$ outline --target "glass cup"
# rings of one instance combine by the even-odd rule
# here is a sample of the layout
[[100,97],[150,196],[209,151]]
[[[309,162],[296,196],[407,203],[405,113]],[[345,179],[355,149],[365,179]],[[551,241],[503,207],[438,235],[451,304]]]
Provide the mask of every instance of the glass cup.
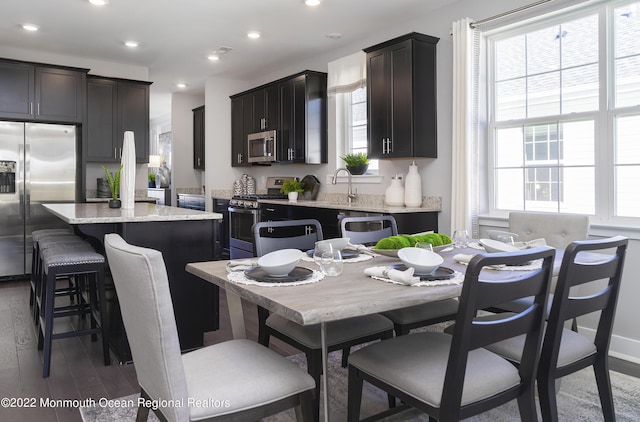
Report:
[[318,242],[316,242],[313,255],[314,262],[319,266],[320,270],[324,272],[324,270],[322,262],[322,254],[325,252],[333,252],[332,245],[330,244],[318,245]]
[[425,249],[431,252],[433,252],[433,247],[431,243],[427,242],[417,242],[415,245],[416,249],[417,248]]
[[321,267],[325,275],[330,276],[337,276],[341,274],[343,269],[343,262],[341,253],[339,250],[323,251],[321,257]]
[[496,240],[503,243],[508,244],[513,246],[515,244],[514,237],[511,235],[498,235],[496,238]]
[[458,248],[463,248],[468,246],[469,238],[469,236],[467,230],[455,230],[452,239],[455,247]]

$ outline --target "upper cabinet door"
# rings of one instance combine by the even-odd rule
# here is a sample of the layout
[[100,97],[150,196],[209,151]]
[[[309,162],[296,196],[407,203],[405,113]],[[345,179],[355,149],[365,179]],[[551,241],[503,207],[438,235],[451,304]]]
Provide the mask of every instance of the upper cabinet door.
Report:
[[193,169],[205,170],[205,105],[192,110],[193,114]]
[[77,71],[47,67],[36,67],[35,76],[36,76],[35,87],[35,100],[36,106],[35,117],[38,120],[57,122],[82,123],[85,106],[84,97],[85,99],[86,73]]
[[439,39],[415,32],[363,50],[367,53],[368,144],[370,157],[383,159],[388,158],[437,157],[436,98],[436,63],[435,46]]
[[88,161],[119,162],[117,147],[115,140],[117,105],[117,82],[106,79],[101,79],[89,78],[87,84],[87,126],[88,142],[86,142],[86,153]]
[[118,121],[116,137],[120,145],[123,143],[125,131],[133,131],[137,162],[148,163],[149,149],[149,85],[146,83],[127,82],[119,81],[118,86]]
[[33,65],[0,61],[0,117],[11,119],[32,119],[33,115],[35,86],[35,69]]

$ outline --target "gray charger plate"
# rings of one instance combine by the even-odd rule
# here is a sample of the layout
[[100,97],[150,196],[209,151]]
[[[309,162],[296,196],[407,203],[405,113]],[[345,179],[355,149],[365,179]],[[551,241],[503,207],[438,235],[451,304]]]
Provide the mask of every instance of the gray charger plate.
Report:
[[[454,270],[449,268],[440,266],[431,274],[425,275],[413,274],[419,277],[421,281],[427,281],[447,279],[453,278],[455,274]],[[408,268],[403,264],[396,264],[390,266],[396,270],[403,271]]]
[[283,283],[301,281],[305,280],[313,274],[313,270],[303,267],[295,267],[288,275],[281,277],[275,277],[268,274],[260,267],[252,267],[244,271],[244,275],[248,278],[259,282],[278,283]]

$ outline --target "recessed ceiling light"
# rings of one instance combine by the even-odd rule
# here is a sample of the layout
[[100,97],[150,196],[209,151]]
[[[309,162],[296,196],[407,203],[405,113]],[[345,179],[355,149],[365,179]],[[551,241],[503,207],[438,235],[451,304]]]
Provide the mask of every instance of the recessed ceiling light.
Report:
[[309,6],[316,6],[320,4],[320,0],[305,0],[305,4]]
[[176,85],[177,87],[183,89],[181,88],[186,88],[187,86],[187,84],[183,83],[177,83]]
[[326,35],[326,38],[333,39],[339,39],[343,36],[342,35],[341,33],[330,33]]
[[109,1],[107,0],[87,0],[92,4],[98,6],[103,6],[109,3]]
[[247,34],[247,35],[249,38],[256,39],[260,38],[261,34],[259,32],[255,31],[252,31]]
[[125,41],[124,43],[126,47],[134,48],[139,46],[139,43],[135,41]]
[[37,31],[39,30],[39,26],[34,24],[26,23],[21,26],[24,30],[31,31]]
[[208,60],[213,61],[217,61],[219,60],[219,56],[215,55],[214,56],[213,54],[208,56]]

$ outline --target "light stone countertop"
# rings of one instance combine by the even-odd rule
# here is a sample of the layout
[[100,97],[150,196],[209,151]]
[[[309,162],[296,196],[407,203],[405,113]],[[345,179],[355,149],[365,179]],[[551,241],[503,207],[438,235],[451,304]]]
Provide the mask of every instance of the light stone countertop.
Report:
[[317,200],[299,200],[296,202],[290,202],[286,200],[261,199],[257,202],[294,206],[323,208],[345,210],[392,214],[407,213],[441,212],[441,204],[438,197],[438,200],[430,201],[423,201],[423,207],[399,207],[389,206],[379,202],[375,203],[361,203],[355,202],[351,205],[346,202],[342,202]]
[[178,221],[223,219],[223,214],[168,206],[159,205],[148,203],[135,203],[133,209],[115,209],[109,208],[107,203],[50,203],[42,205],[47,210],[69,224],[89,224],[112,223],[143,222]]

